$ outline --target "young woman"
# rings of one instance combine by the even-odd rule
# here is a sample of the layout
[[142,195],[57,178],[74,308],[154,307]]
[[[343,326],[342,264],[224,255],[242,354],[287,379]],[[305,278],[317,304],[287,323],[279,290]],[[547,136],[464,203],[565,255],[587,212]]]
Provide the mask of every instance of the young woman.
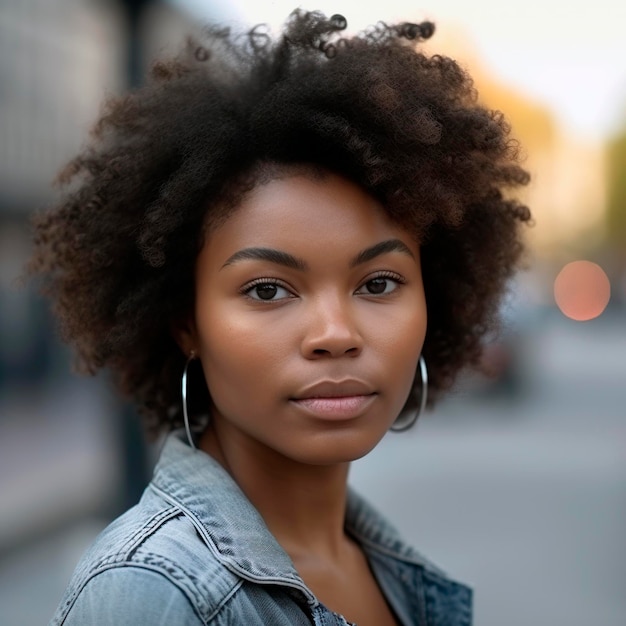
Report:
[[36,218],[36,247],[30,270],[43,277],[67,339],[73,342],[85,372],[110,367],[120,391],[135,400],[152,434],[170,430],[152,481],[138,505],[110,525],[84,556],[51,623],[58,625],[210,625],[249,624],[470,625],[472,595],[405,544],[386,520],[347,486],[349,464],[374,448],[388,430],[409,428],[423,408],[450,386],[461,367],[477,363],[482,336],[492,327],[499,300],[522,252],[519,225],[529,219],[529,210],[512,199],[509,190],[528,181],[502,116],[479,105],[470,79],[451,58],[425,56],[414,43],[433,34],[433,24],[378,25],[360,36],[341,39],[345,18],[295,11],[275,41],[259,27],[240,37],[216,27],[178,59],[156,64],[147,87],[109,103],[94,132],[93,143],[66,168],[60,180],[71,183],[59,204]]

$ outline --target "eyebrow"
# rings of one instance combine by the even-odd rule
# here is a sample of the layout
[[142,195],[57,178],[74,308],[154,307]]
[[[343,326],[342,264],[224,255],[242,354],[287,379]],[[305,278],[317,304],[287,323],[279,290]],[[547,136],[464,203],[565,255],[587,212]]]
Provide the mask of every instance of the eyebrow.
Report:
[[[307,271],[310,267],[305,261],[286,252],[272,248],[258,247],[251,247],[240,250],[229,257],[224,264],[222,268],[244,260],[259,260],[266,261],[300,271]],[[354,267],[372,260],[381,255],[393,252],[399,252],[409,256],[415,260],[415,257],[411,250],[400,239],[390,239],[378,243],[361,251],[354,257],[350,263],[350,267]]]
[[307,271],[308,265],[305,261],[285,252],[271,248],[257,247],[252,247],[240,250],[229,257],[222,267],[222,268],[243,260],[259,260],[266,261],[284,266],[301,271]]
[[365,263],[379,256],[392,252],[399,252],[409,256],[415,260],[415,257],[407,245],[398,239],[389,239],[376,244],[361,251],[352,261],[349,266],[353,267]]

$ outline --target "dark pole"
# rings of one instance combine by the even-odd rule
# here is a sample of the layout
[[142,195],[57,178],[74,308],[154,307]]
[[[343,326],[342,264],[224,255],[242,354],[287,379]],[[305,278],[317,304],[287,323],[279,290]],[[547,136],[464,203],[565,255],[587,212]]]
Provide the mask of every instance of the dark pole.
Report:
[[[151,471],[147,447],[140,419],[134,406],[127,402],[122,402],[116,412],[118,427],[118,439],[122,453],[123,481],[118,500],[114,503],[116,515],[137,503],[150,478]],[[130,89],[139,87],[143,81],[143,44],[141,34],[142,22],[149,4],[153,4],[152,0],[120,0],[125,14],[127,27],[126,52],[126,87]]]
[[141,39],[141,26],[143,18],[149,5],[155,2],[152,0],[120,0],[125,12],[128,30],[127,33],[126,79],[127,87],[132,88],[138,87],[143,81],[143,43]]

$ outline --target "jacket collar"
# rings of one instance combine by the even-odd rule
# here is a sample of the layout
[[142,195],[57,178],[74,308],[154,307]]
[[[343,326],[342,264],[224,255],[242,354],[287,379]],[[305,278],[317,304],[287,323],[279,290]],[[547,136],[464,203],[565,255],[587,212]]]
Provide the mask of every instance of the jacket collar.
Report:
[[[199,534],[216,558],[237,575],[254,582],[279,582],[301,589],[310,597],[308,591],[288,555],[270,532],[261,516],[226,470],[208,454],[189,446],[182,431],[175,431],[167,437],[150,486],[169,502],[182,510],[193,522]],[[431,565],[412,548],[403,542],[393,527],[359,495],[349,488],[346,515],[346,529],[362,546],[366,552],[372,551],[419,565]]]
[[184,433],[177,431],[167,437],[154,473],[150,486],[169,502],[182,510],[193,522],[198,533],[217,559],[237,575],[255,582],[279,582],[306,589],[287,554],[270,532],[261,516],[225,469],[209,455],[200,450],[193,450],[186,441]]

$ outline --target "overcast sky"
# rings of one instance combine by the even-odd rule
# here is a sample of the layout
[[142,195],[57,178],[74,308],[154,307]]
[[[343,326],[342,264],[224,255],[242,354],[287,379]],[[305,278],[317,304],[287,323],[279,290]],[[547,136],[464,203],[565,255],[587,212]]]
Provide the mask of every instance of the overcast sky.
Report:
[[[484,64],[503,81],[522,91],[532,98],[547,105],[565,128],[586,137],[606,137],[626,120],[626,3],[622,0],[595,0],[591,2],[576,0],[528,0],[521,2],[486,0],[439,0],[412,2],[405,0],[386,0],[381,3],[364,0],[318,0],[302,6],[309,9],[320,9],[328,14],[341,13],[347,17],[351,29],[358,30],[379,20],[409,20],[430,19],[441,24],[454,22],[463,28]],[[172,0],[176,4],[187,7],[201,20],[214,19],[228,22],[236,26],[264,22],[278,26],[297,4],[294,0],[231,0],[227,3],[219,0]]]

